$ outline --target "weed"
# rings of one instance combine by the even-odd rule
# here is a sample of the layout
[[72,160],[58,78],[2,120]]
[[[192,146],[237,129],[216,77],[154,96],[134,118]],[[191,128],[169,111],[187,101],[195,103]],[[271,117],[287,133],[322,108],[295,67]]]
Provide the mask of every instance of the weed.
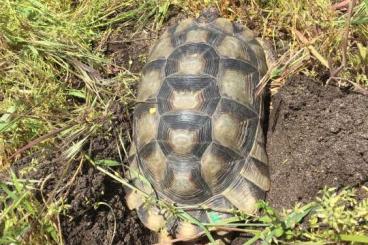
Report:
[[[108,82],[125,89],[124,85],[130,81],[125,70],[112,80],[106,79],[106,83],[100,83],[110,62],[95,45],[102,41],[115,23],[123,23],[141,28],[151,16],[156,16],[157,21],[162,22],[162,17],[166,12],[165,8],[156,5],[154,0],[140,2],[107,0],[102,1],[92,0],[84,1],[74,6],[72,1],[22,0],[23,1],[7,0],[0,3],[0,93],[3,101],[0,106],[0,110],[3,115],[0,119],[1,142],[6,145],[5,154],[9,156],[26,143],[56,128],[62,128],[68,125],[80,125],[81,120],[85,122],[80,128],[87,127],[94,118],[100,118],[101,106],[105,108],[112,93],[116,96],[124,94],[123,99],[129,94],[123,93],[117,94],[113,92],[114,87],[108,86]],[[52,144],[55,138],[49,138],[47,144]],[[82,111],[89,111],[88,115],[83,115]],[[138,76],[133,76],[135,82]]]
[[[130,28],[135,32],[141,31],[147,25],[157,31],[165,21],[172,7],[180,9],[188,15],[197,16],[204,7],[215,6],[222,16],[241,22],[258,32],[258,36],[270,40],[280,53],[277,65],[271,69],[262,84],[273,78],[272,88],[275,93],[286,79],[296,73],[303,72],[311,76],[322,78],[331,66],[338,67],[342,59],[341,45],[347,14],[342,10],[333,10],[331,0],[306,1],[269,0],[265,1],[191,0],[187,1],[153,0],[124,1],[112,0],[59,1],[47,0],[2,0],[0,7],[0,169],[7,168],[18,155],[29,154],[45,147],[56,146],[64,150],[64,156],[69,159],[87,158],[100,170],[125,186],[137,189],[110,168],[121,163],[108,159],[95,161],[82,153],[84,147],[91,137],[112,128],[111,119],[114,115],[110,110],[113,101],[117,101],[129,110],[135,101],[132,88],[140,76],[130,72],[128,67],[117,67],[104,54],[105,43],[115,27]],[[211,240],[211,232],[219,227],[231,229],[238,225],[237,231],[253,234],[247,245],[260,240],[264,243],[284,243],[309,241],[313,244],[332,242],[367,242],[367,199],[358,202],[354,192],[349,190],[338,192],[326,189],[315,202],[302,206],[298,205],[292,210],[279,214],[265,203],[260,203],[261,216],[253,217],[229,209],[235,218],[215,223],[202,224],[189,215],[186,210],[154,199],[146,200],[151,204],[167,210],[180,219],[198,225]],[[0,184],[1,215],[0,225],[1,243],[47,244],[62,243],[57,217],[69,207],[61,200],[47,205],[34,197],[34,192],[40,182],[20,179],[12,173],[11,180]],[[346,66],[339,75],[341,81],[348,80],[357,85],[368,86],[367,73],[368,2],[364,0],[357,3],[353,11],[350,29],[350,37],[347,48]],[[122,160],[129,137],[127,132],[120,132],[121,156]],[[118,70],[112,74],[108,71],[112,66]],[[109,204],[100,202],[95,206],[104,205],[110,208]]]
[[[98,170],[116,180],[124,186],[140,193],[146,199],[146,205],[158,207],[164,213],[169,214],[182,221],[194,224],[201,228],[204,231],[191,239],[194,240],[204,235],[208,237],[209,241],[213,241],[212,232],[217,230],[234,231],[252,235],[245,244],[254,244],[258,241],[262,241],[262,244],[286,243],[315,244],[331,244],[342,242],[355,242],[368,243],[368,236],[367,232],[368,228],[368,198],[359,201],[354,189],[350,189],[346,188],[340,191],[332,188],[329,189],[325,188],[314,201],[304,205],[297,204],[290,210],[285,210],[280,214],[267,203],[263,201],[258,202],[258,206],[260,214],[256,216],[250,216],[238,210],[217,210],[206,207],[200,206],[181,207],[149,195],[137,188],[115,171],[110,168],[111,164],[111,160],[101,160],[96,162],[86,155],[86,157]],[[199,210],[197,209],[205,210],[209,213],[213,212],[215,218],[217,212],[224,212],[233,214],[232,218],[222,219],[217,219],[210,223],[201,223],[189,214],[186,210]],[[141,175],[137,173],[144,183],[150,183]],[[182,240],[176,238],[175,243]]]
[[0,192],[6,193],[6,195],[0,195],[0,204],[2,208],[0,215],[0,223],[1,233],[0,244],[60,244],[62,240],[58,224],[58,215],[63,213],[69,207],[61,200],[50,204],[46,207],[35,198],[32,192],[35,184],[40,184],[40,181],[32,181],[20,179],[11,171],[11,181],[8,183],[0,183]]

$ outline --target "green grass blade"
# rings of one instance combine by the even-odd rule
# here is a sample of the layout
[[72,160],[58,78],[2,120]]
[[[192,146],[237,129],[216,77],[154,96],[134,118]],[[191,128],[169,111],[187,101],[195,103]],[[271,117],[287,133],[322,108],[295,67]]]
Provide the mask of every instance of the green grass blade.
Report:
[[342,234],[339,236],[342,241],[348,242],[352,242],[363,243],[368,244],[368,236],[364,235],[345,234]]

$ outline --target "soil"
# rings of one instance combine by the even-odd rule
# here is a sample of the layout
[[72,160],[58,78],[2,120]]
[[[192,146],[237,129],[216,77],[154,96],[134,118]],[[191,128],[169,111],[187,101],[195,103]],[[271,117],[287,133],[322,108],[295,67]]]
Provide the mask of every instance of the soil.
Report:
[[[75,245],[106,244],[151,244],[155,238],[151,232],[142,225],[135,211],[130,211],[125,204],[125,193],[121,184],[113,180],[99,171],[89,163],[84,162],[70,189],[68,191],[68,202],[71,206],[67,214],[62,217],[61,224],[65,244]],[[118,150],[116,146],[118,141],[118,132],[130,130],[130,126],[128,113],[123,106],[117,102],[110,108],[114,116],[110,122],[106,122],[106,127],[98,137],[90,140],[89,145],[84,150],[94,161],[105,159],[120,161]],[[122,167],[113,169],[123,175]],[[75,169],[80,163],[75,163]]]
[[65,244],[75,245],[80,244],[150,244],[153,238],[150,232],[139,222],[136,213],[131,211],[126,207],[124,198],[125,194],[121,185],[113,181],[108,177],[99,172],[93,167],[89,165],[84,165],[71,190],[68,200],[71,206],[66,215],[61,218],[61,225]]
[[[65,202],[70,206],[63,215],[60,215],[60,225],[62,232],[64,244],[70,245],[135,244],[151,244],[157,238],[139,222],[136,212],[128,209],[124,200],[125,193],[122,185],[99,171],[87,161],[77,161],[69,163],[62,159],[62,151],[54,150],[53,151],[38,152],[37,159],[41,159],[37,171],[31,174],[30,179],[46,179],[41,189],[36,195],[41,203],[45,200],[51,200],[65,197]],[[130,130],[127,114],[123,106],[116,103],[111,108],[114,115],[111,121],[106,122],[106,128],[96,138],[92,138],[83,150],[94,160],[106,159],[120,161],[116,144],[118,139],[116,134],[122,130]],[[13,165],[13,169],[18,173],[30,165],[32,157],[27,157]],[[122,167],[113,169],[123,175]]]
[[[303,202],[311,200],[324,185],[333,186],[359,185],[367,182],[368,170],[368,98],[358,94],[344,92],[334,86],[324,86],[320,83],[302,77],[298,77],[287,82],[277,95],[272,98],[273,109],[270,114],[269,120],[267,148],[271,169],[272,188],[267,198],[276,208],[289,207],[297,201]],[[154,235],[142,225],[134,211],[127,210],[124,198],[125,193],[121,185],[97,170],[88,161],[68,163],[61,158],[61,151],[52,151],[52,153],[41,153],[47,156],[32,178],[43,179],[48,176],[41,193],[37,193],[39,199],[64,196],[70,207],[60,218],[60,222],[64,243],[68,245],[99,244],[151,244],[154,240]],[[134,72],[140,72],[153,39],[158,35],[148,29],[141,31],[132,37],[131,31],[123,27],[121,32],[114,32],[106,44],[106,52],[114,61],[117,66],[127,68]],[[93,160],[108,159],[120,161],[116,146],[117,132],[130,130],[129,113],[117,101],[111,109],[114,116],[100,135],[90,140],[84,150]],[[32,156],[12,166],[18,170],[30,163]],[[114,169],[123,174],[122,168]]]
[[287,208],[298,202],[307,202],[313,199],[320,190],[326,186],[340,188],[346,186],[359,186],[365,184],[368,180],[368,97],[360,94],[345,92],[334,86],[325,86],[320,83],[304,77],[297,77],[288,81],[272,99],[273,108],[270,115],[269,122],[267,150],[269,158],[271,177],[271,190],[268,194],[268,200],[275,208]]

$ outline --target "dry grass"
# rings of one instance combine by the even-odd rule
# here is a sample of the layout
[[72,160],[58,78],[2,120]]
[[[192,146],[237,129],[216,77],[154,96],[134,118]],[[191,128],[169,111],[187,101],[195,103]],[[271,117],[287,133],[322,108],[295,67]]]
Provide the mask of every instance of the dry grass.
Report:
[[[233,1],[228,0],[214,1],[191,0],[187,1],[150,0],[146,1],[89,0],[78,3],[74,1],[32,0],[5,0],[0,2],[0,170],[5,171],[18,159],[43,149],[55,147],[63,149],[66,159],[81,159],[83,145],[108,127],[112,117],[111,105],[114,100],[130,109],[134,100],[133,87],[140,78],[126,67],[116,66],[104,53],[105,42],[116,28],[140,31],[148,26],[157,31],[167,19],[173,9],[177,9],[189,16],[198,16],[203,8],[210,6],[217,8],[222,16],[245,24],[256,31],[257,35],[270,41],[277,50],[279,60],[262,82],[266,83],[272,78],[271,88],[275,94],[287,78],[299,72],[327,82],[332,68],[339,67],[343,60],[348,8],[333,8],[333,3],[328,0],[309,1],[305,0]],[[68,208],[63,199],[54,200],[46,206],[35,199],[32,190],[42,188],[42,180],[29,181],[13,175],[7,182],[2,181],[0,194],[2,206],[0,225],[1,243],[41,244],[62,243],[57,216]],[[357,1],[352,13],[347,45],[346,63],[335,79],[338,86],[353,85],[360,88],[368,85],[367,75],[368,71],[368,1]],[[310,234],[291,226],[278,237],[279,225],[286,220],[278,218],[269,230],[256,232],[257,240],[267,233],[273,239],[282,241],[292,232],[291,238],[300,239],[300,233],[312,241],[325,241],[330,234],[336,235],[336,240],[341,238],[331,222],[332,233],[325,232],[317,223],[316,230]],[[322,206],[338,197],[331,195],[321,201],[321,214],[332,213]],[[366,208],[362,203],[350,217],[357,217]],[[125,145],[129,138],[128,132],[122,132],[121,140]],[[338,196],[349,203],[351,195]],[[37,169],[38,158],[34,158],[32,168]],[[188,218],[179,210],[173,210]],[[267,206],[263,209],[271,211]],[[283,218],[290,217],[290,213]]]

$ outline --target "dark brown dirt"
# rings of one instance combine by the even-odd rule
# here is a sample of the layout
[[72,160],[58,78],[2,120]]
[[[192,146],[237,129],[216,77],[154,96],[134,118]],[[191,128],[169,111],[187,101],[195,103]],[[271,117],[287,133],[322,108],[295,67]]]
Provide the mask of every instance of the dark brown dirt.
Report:
[[106,54],[112,58],[113,64],[123,67],[135,73],[139,73],[145,62],[146,57],[148,53],[153,40],[157,39],[157,34],[146,29],[140,31],[134,34],[134,30],[127,28],[122,27],[117,29],[111,36],[107,42],[106,49]]
[[154,45],[155,41],[166,29],[175,24],[180,20],[184,19],[187,17],[178,10],[171,10],[167,20],[166,27],[161,29],[160,32],[153,31],[154,27],[149,24],[144,29],[140,30],[135,30],[131,28],[122,27],[120,28],[116,28],[116,30],[110,37],[107,41],[105,49],[108,56],[112,58],[113,64],[123,67],[134,73],[140,73],[142,68],[145,63],[151,47]]
[[[66,215],[62,217],[61,222],[65,243],[70,245],[85,244],[150,244],[153,239],[152,233],[140,223],[136,214],[127,208],[125,203],[123,186],[97,170],[88,163],[84,163],[68,193],[68,202],[71,206]],[[111,160],[120,161],[117,147],[117,133],[121,130],[129,130],[130,126],[127,111],[118,103],[111,107],[114,115],[110,121],[106,123],[106,127],[98,138],[92,139],[84,150],[95,160],[107,159]],[[122,169],[118,168],[115,170],[123,174]],[[116,229],[114,232],[114,225],[116,225]]]
[[[147,229],[140,222],[135,211],[130,211],[126,206],[124,197],[125,193],[122,185],[114,181],[109,177],[100,172],[87,161],[81,163],[77,161],[67,164],[61,157],[61,151],[54,151],[42,162],[37,171],[31,178],[35,179],[42,179],[50,175],[43,189],[43,195],[47,198],[57,198],[62,196],[66,197],[66,203],[71,205],[65,214],[60,216],[60,224],[65,245],[122,244],[150,244],[155,240],[155,236]],[[116,30],[105,43],[106,54],[112,58],[115,66],[110,68],[111,75],[115,75],[121,70],[125,68],[138,74],[145,63],[145,58],[156,34],[148,28],[132,36],[132,30],[123,27]],[[96,138],[90,139],[83,151],[95,160],[107,159],[121,162],[117,148],[118,132],[130,131],[130,112],[117,101],[110,108],[113,117],[106,120],[106,126]],[[24,166],[31,159],[25,159],[15,166]],[[115,168],[114,170],[123,174],[122,168]],[[41,194],[37,194],[41,202]]]
[[[298,201],[307,201],[313,198],[324,185],[333,186],[358,185],[368,181],[368,98],[361,95],[342,92],[339,88],[331,86],[324,87],[319,83],[300,77],[286,83],[279,93],[272,99],[273,109],[270,116],[267,150],[269,155],[271,170],[272,188],[267,198],[276,208],[287,207]],[[60,217],[64,243],[68,245],[91,244],[151,244],[154,239],[152,233],[141,224],[135,212],[127,209],[124,198],[124,191],[121,185],[98,171],[87,161],[83,162],[79,171],[80,162],[67,163],[60,158],[61,152],[51,150],[41,153],[47,156],[31,179],[42,179],[49,176],[43,188],[43,195],[47,198],[65,196],[70,208]],[[116,30],[107,41],[105,50],[117,66],[111,68],[111,73],[115,74],[124,67],[134,72],[140,72],[153,40],[157,35],[148,28],[132,36],[132,30],[123,27]],[[130,130],[128,111],[117,102],[112,109],[113,116],[105,128],[97,138],[91,139],[84,151],[93,159],[110,159],[120,161],[116,146],[116,132]],[[12,167],[20,169],[29,163],[32,157],[28,157]],[[168,22],[173,23],[185,16],[177,15]],[[41,202],[41,194],[37,194]],[[117,227],[114,233],[114,223]],[[116,171],[122,172],[119,167]]]
[[[267,147],[271,168],[272,188],[267,198],[276,208],[289,207],[296,201],[308,201],[314,197],[324,185],[332,186],[358,185],[367,181],[368,171],[368,114],[366,110],[368,106],[368,98],[361,95],[343,92],[338,88],[331,86],[324,87],[320,83],[300,77],[288,82],[272,100],[273,110],[271,111]],[[43,189],[43,193],[46,198],[63,195],[67,197],[66,202],[71,205],[65,214],[61,216],[61,226],[65,244],[110,244],[114,233],[114,237],[112,244],[151,244],[154,240],[154,235],[139,222],[136,213],[127,209],[124,198],[124,191],[121,185],[98,171],[87,162],[83,162],[78,172],[79,161],[68,164],[60,160],[60,152],[56,151],[49,155],[41,165],[38,171],[32,178],[41,179],[51,174]],[[119,161],[116,145],[116,132],[122,129],[129,130],[127,111],[117,103],[111,109],[114,115],[98,138],[91,139],[84,151],[94,159],[111,159]],[[67,185],[74,174],[75,178],[71,185]],[[19,166],[25,164],[21,163],[14,166]],[[114,223],[117,227],[114,232]]]
[[285,84],[277,95],[273,97],[272,102],[273,108],[271,112],[268,134],[267,152],[268,152],[271,170],[271,190],[268,195],[268,200],[275,208],[285,208],[290,207],[297,202],[307,202],[314,198],[318,192],[326,186],[333,187],[358,186],[368,182],[368,97],[360,94],[345,92],[334,86],[326,86],[304,77],[296,77]]
[[[152,239],[151,234],[138,220],[136,213],[128,210],[125,204],[124,196],[125,194],[121,185],[111,180],[111,178],[105,176],[89,165],[84,165],[79,176],[70,193],[68,200],[71,205],[71,207],[66,215],[62,217],[61,222],[65,244],[143,244],[150,244]],[[114,225],[116,225],[116,229],[114,233]]]
[[[119,244],[151,244],[155,238],[151,232],[140,223],[135,212],[130,211],[126,206],[124,197],[125,195],[123,186],[104,174],[100,172],[87,161],[82,162],[78,161],[72,162],[68,164],[62,157],[61,151],[55,150],[41,153],[36,157],[42,161],[36,172],[31,174],[30,179],[36,179],[47,180],[42,188],[42,193],[45,199],[53,200],[62,197],[66,197],[66,203],[70,205],[65,214],[60,216],[60,223],[63,236],[64,244],[68,245]],[[106,159],[120,161],[118,151],[116,146],[117,140],[117,133],[121,130],[129,130],[129,123],[127,123],[127,113],[123,107],[116,103],[111,108],[114,116],[108,121],[106,121],[106,127],[97,138],[92,138],[83,150],[87,154],[94,160],[99,160]],[[27,157],[13,166],[17,172],[29,164],[31,159]],[[42,198],[41,193],[36,194],[42,204]],[[115,171],[123,173],[121,168],[115,168]],[[46,158],[41,156],[46,154]],[[116,225],[115,232],[113,226]]]

